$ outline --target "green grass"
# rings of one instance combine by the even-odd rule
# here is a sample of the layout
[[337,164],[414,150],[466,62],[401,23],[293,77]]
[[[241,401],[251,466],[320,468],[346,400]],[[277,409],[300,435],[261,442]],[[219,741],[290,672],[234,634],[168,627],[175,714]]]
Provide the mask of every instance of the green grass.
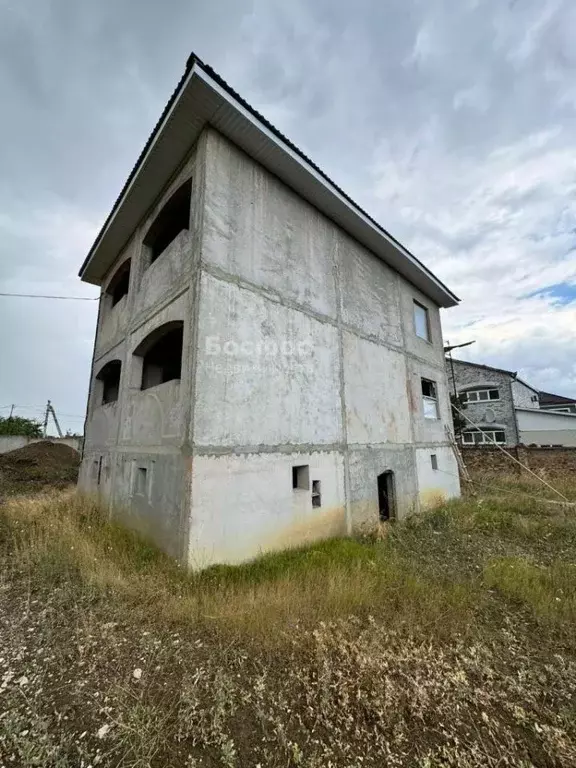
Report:
[[[307,547],[265,555],[241,566],[217,566],[191,574],[142,539],[105,519],[95,503],[70,492],[10,500],[0,507],[0,682],[6,715],[0,718],[0,755],[14,756],[9,765],[194,766],[348,768],[359,766],[570,766],[576,764],[576,511],[532,498],[534,484],[501,478],[499,483],[515,493],[462,499],[390,527],[382,538],[330,539]],[[565,478],[562,486],[574,497],[574,489]]]

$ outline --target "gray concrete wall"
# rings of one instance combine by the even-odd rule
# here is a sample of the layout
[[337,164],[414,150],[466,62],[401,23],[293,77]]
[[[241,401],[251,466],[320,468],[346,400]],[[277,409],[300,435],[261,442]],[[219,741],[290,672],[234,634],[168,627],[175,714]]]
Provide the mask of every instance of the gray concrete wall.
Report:
[[[484,368],[461,361],[453,360],[457,391],[461,394],[477,387],[493,387],[499,389],[499,400],[486,402],[469,403],[464,411],[465,415],[475,423],[487,429],[504,429],[506,434],[506,445],[513,446],[518,444],[518,436],[516,424],[512,384],[513,380],[510,375],[499,371]],[[448,361],[447,368],[450,390],[453,391],[453,385],[451,367]]]
[[[203,206],[203,154],[202,139],[140,225],[108,274],[103,286],[92,373],[85,447],[79,485],[83,490],[99,494],[115,515],[159,543],[165,550],[177,557],[183,557],[186,550],[189,490],[191,471],[189,428],[194,378],[196,313]],[[181,378],[141,391],[141,358],[133,355],[137,346],[156,328],[175,319],[184,323],[184,340]],[[190,177],[193,181],[189,231],[182,231],[152,265],[143,241],[150,226],[163,206],[177,188]],[[96,376],[107,362],[117,358],[122,364],[119,398],[115,403],[101,404],[102,390]],[[126,258],[131,258],[130,292],[113,307],[106,288]],[[139,470],[145,470],[148,475],[143,493],[135,480]]]
[[[439,310],[397,274],[217,133],[205,131],[196,149],[129,241],[104,283],[93,370],[81,488],[102,495],[116,515],[192,566],[241,561],[266,550],[290,546],[376,524],[378,517],[377,474],[393,469],[398,516],[458,492],[457,468],[443,429],[449,418]],[[140,391],[140,360],[132,353],[154,328],[172,319],[185,322],[182,379]],[[174,189],[191,176],[193,180],[191,224],[149,268],[143,241],[148,227]],[[98,372],[113,358],[123,362],[118,402],[102,406]],[[105,289],[124,259],[132,258],[130,292],[113,308]],[[421,376],[437,381],[441,419],[431,421],[423,418]],[[292,467],[308,464],[311,480],[320,483],[321,507],[312,505],[312,489],[292,489]],[[430,310],[431,342],[420,339],[414,333],[412,302],[416,299]],[[431,454],[441,457],[441,471],[431,470]]]
[[[459,493],[457,469],[445,432],[449,412],[439,313],[434,305],[388,267],[217,133],[211,131],[207,139],[205,212],[204,217],[196,389],[192,429],[193,465],[189,562],[200,566],[219,559],[234,562],[264,550],[301,543],[315,538],[375,524],[378,520],[377,475],[389,468],[395,472],[398,515],[402,517],[421,505]],[[310,492],[292,489],[292,466],[308,463],[312,479],[321,481],[322,506],[314,509]],[[421,376],[437,381],[441,418],[433,421],[423,418]],[[432,336],[430,343],[414,334],[413,300],[428,306]],[[431,470],[432,453],[441,454],[444,472]]]
[[67,437],[61,438],[31,438],[23,436],[0,436],[0,454],[9,452],[26,446],[27,445],[47,440],[52,443],[66,445],[78,451],[81,451],[82,445],[82,438]]

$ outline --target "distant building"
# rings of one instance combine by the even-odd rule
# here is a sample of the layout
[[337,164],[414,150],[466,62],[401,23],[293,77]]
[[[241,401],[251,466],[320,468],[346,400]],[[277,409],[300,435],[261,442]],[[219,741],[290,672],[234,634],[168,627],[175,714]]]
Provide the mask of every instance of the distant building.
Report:
[[560,412],[540,406],[542,393],[518,377],[517,372],[465,361],[448,359],[446,363],[450,389],[463,398],[467,406],[462,412],[475,426],[469,423],[463,428],[461,440],[464,446],[499,444],[511,447],[521,444],[528,445],[555,445],[576,446],[576,410]]
[[539,399],[540,409],[547,410],[552,410],[558,412],[576,414],[576,399],[561,396],[541,391],[539,394]]
[[114,513],[190,566],[243,561],[266,551],[351,532],[459,493],[458,469],[446,432],[450,417],[439,308],[454,306],[458,300],[435,276],[342,192],[306,157],[194,55],[80,271],[83,280],[102,286],[80,484],[83,489],[99,493]]

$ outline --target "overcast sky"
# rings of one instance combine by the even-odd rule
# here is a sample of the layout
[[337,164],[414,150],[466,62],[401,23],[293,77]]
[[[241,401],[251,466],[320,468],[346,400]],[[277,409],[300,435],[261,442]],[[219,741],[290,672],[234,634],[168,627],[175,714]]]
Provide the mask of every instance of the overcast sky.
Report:
[[[441,278],[462,300],[461,306],[444,312],[444,336],[451,342],[477,340],[461,357],[515,370],[536,387],[576,397],[576,4],[571,0],[329,0],[163,0],[0,0],[0,291],[95,297],[98,289],[79,283],[77,271],[183,70],[188,55],[193,49]],[[0,297],[0,407],[16,403],[18,413],[34,416],[49,397],[68,428],[82,430],[98,302],[51,301]]]

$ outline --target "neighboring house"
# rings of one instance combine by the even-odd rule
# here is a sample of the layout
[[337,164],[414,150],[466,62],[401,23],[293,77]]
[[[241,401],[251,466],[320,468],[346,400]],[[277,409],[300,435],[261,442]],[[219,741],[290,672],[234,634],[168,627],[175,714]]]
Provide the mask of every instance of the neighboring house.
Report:
[[80,486],[101,494],[115,514],[191,566],[246,560],[264,551],[358,530],[459,492],[458,468],[445,431],[450,419],[439,308],[455,306],[457,298],[207,66],[192,55],[183,76],[82,267],[81,278],[102,288],[94,353]]
[[448,359],[446,363],[451,392],[456,391],[466,404],[464,416],[476,425],[468,424],[462,429],[462,445],[483,445],[495,443],[508,446],[525,445],[576,445],[576,415],[563,414],[540,410],[541,393],[518,377],[517,373],[480,364]]
[[576,399],[573,398],[569,398],[541,391],[539,394],[539,399],[540,409],[545,410],[552,410],[558,412],[576,414]]

